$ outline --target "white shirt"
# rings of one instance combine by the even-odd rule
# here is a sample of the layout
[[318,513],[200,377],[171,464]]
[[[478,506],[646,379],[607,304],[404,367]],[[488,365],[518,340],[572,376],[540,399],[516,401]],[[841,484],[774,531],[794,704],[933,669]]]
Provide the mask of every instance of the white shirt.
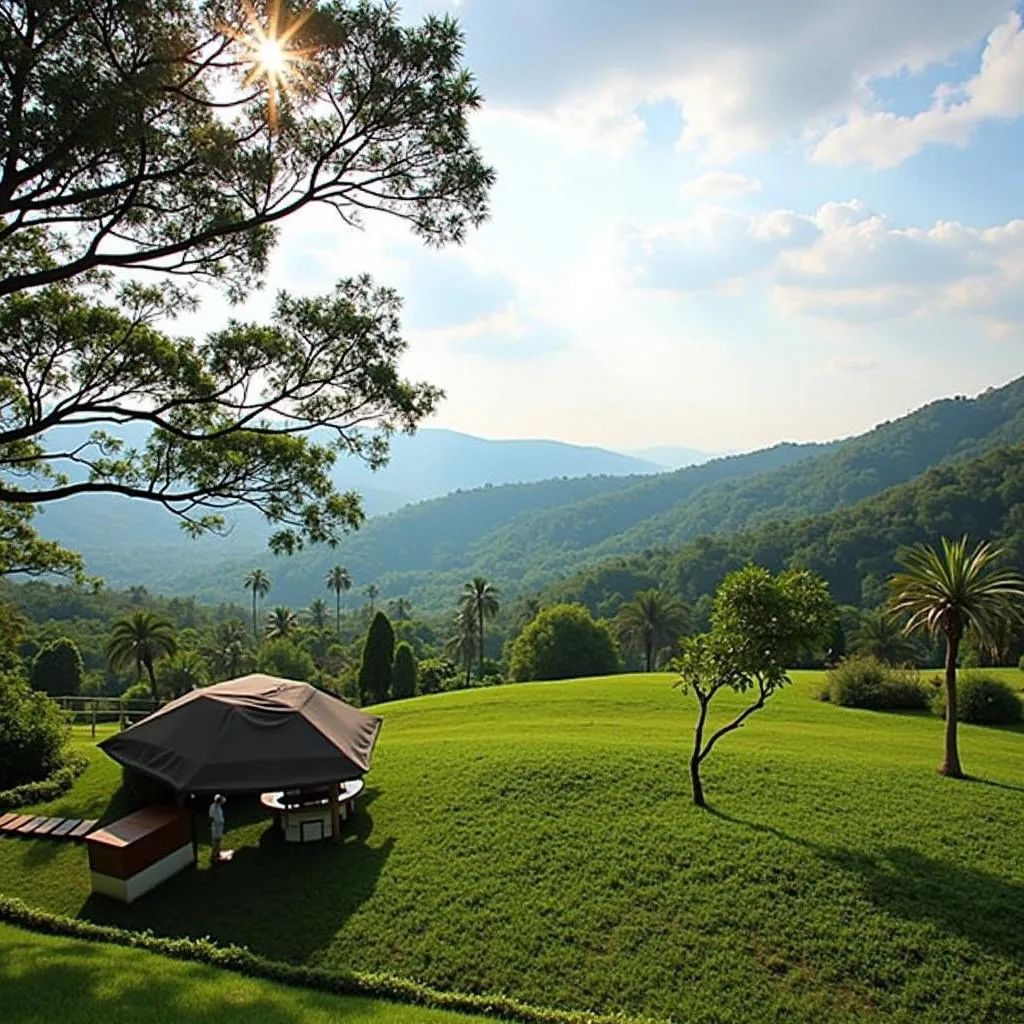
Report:
[[212,831],[222,834],[224,829],[224,814],[223,809],[220,803],[215,802],[210,805],[209,815]]

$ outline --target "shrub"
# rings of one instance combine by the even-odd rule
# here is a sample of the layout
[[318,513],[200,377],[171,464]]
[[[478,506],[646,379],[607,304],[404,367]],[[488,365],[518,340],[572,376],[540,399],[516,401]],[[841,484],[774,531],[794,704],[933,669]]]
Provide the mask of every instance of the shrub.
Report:
[[459,675],[457,668],[447,658],[428,658],[419,663],[418,670],[418,678],[417,685],[419,694],[430,694],[452,689],[454,682]]
[[559,604],[541,610],[519,635],[511,646],[509,676],[512,681],[569,679],[576,677],[610,675],[622,670],[617,643],[607,623],[594,620],[582,604]]
[[31,667],[31,682],[33,687],[52,696],[77,695],[80,691],[84,673],[83,661],[77,645],[69,638],[61,637],[43,646],[34,656]]
[[32,690],[27,681],[15,674],[0,675],[0,789],[4,790],[45,779],[65,764],[69,730],[64,715],[57,703],[41,692]]
[[1018,662],[1018,666],[1021,671],[1024,671],[1024,654],[1022,654]]
[[[1000,679],[981,672],[965,672],[959,674],[957,689],[957,719],[962,722],[980,725],[1011,725],[1021,722],[1024,714],[1021,702],[1011,687]],[[941,717],[945,717],[945,688],[941,687],[936,691],[932,704],[933,711]]]
[[928,708],[931,696],[930,690],[913,671],[892,668],[872,655],[845,660],[828,672],[826,684],[818,697],[841,706],[875,710],[923,710]]
[[263,642],[258,653],[256,669],[260,672],[287,679],[303,682],[310,682],[316,677],[317,671],[314,661],[308,652],[299,648],[287,638],[274,638]]
[[392,671],[391,695],[394,700],[412,697],[416,691],[417,664],[411,645],[403,641],[396,647]]
[[9,811],[21,807],[53,800],[69,790],[77,778],[88,766],[89,760],[83,753],[73,752],[67,756],[64,764],[41,781],[27,783],[0,792],[0,810]]

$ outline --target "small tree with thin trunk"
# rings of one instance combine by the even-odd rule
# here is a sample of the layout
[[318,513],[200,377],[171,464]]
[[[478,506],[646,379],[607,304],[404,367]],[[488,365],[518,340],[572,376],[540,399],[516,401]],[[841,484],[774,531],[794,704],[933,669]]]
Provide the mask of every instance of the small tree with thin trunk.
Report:
[[484,672],[484,620],[495,616],[499,609],[499,590],[482,577],[475,577],[464,585],[460,600],[460,607],[463,613],[475,623],[477,631],[478,674],[482,680]]
[[252,621],[254,637],[258,645],[259,635],[257,615],[257,600],[262,601],[271,588],[272,582],[268,575],[261,568],[255,568],[248,573],[244,580],[244,588],[252,590]]
[[[836,614],[825,580],[805,570],[791,570],[775,576],[762,567],[750,566],[726,576],[715,595],[710,632],[684,639],[676,664],[681,676],[676,686],[695,695],[699,708],[690,763],[690,773],[694,804],[706,806],[700,768],[720,738],[741,727],[752,714],[763,707],[772,694],[789,682],[788,669],[804,653],[826,642],[832,631]],[[741,712],[706,737],[710,706],[716,694],[727,688],[741,694],[757,694]]]
[[336,635],[340,640],[340,606],[341,594],[351,589],[352,584],[350,574],[347,568],[339,565],[331,568],[326,575],[325,580],[327,588],[335,593],[336,601]]
[[1024,602],[1024,577],[1012,570],[995,568],[1004,551],[986,542],[980,543],[972,551],[968,549],[968,538],[964,536],[957,542],[942,537],[940,551],[921,543],[909,549],[897,560],[903,569],[890,579],[892,595],[890,606],[894,613],[910,615],[904,628],[908,635],[919,631],[946,638],[945,675],[946,706],[944,759],[939,769],[940,774],[956,778],[964,778],[958,750],[956,669],[961,642],[968,631],[973,631],[983,644],[991,644],[992,635],[1006,619],[1019,619]]

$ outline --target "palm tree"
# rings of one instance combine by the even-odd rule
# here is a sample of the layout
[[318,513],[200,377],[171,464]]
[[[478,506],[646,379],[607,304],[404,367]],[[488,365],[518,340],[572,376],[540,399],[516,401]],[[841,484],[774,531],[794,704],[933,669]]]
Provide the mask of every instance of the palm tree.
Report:
[[915,644],[908,637],[899,623],[888,609],[871,609],[862,614],[857,628],[850,634],[851,650],[856,655],[869,655],[889,664],[896,665],[912,661],[915,654]]
[[475,617],[469,609],[463,608],[456,616],[454,622],[455,631],[445,644],[445,654],[449,659],[457,664],[464,664],[466,669],[466,688],[470,686],[470,676],[473,660],[477,652],[478,642],[478,632]]
[[213,675],[218,679],[229,679],[238,676],[246,652],[247,642],[246,626],[241,619],[231,619],[218,623],[209,642],[205,645],[204,653],[210,665]]
[[327,624],[329,612],[328,606],[324,600],[320,598],[316,598],[310,604],[306,612],[306,618],[310,625],[316,629],[321,630],[325,628]]
[[352,584],[349,572],[345,567],[339,565],[330,569],[325,578],[327,589],[334,591],[336,598],[336,631],[340,640],[340,602],[341,594],[351,589]]
[[369,614],[372,621],[375,609],[375,603],[380,594],[380,589],[376,584],[372,583],[364,587],[364,593],[369,602]]
[[173,624],[165,618],[147,610],[140,610],[114,622],[105,649],[106,657],[111,668],[116,671],[134,667],[140,678],[144,668],[148,676],[154,700],[159,700],[158,688],[154,672],[154,662],[164,655],[172,655],[176,649]]
[[484,637],[484,618],[494,618],[499,609],[499,591],[482,577],[476,577],[464,585],[460,603],[461,612],[477,625],[477,646],[479,662],[479,677],[483,679]]
[[272,581],[262,569],[257,568],[250,571],[246,576],[244,582],[245,589],[252,589],[252,609],[253,631],[256,642],[259,643],[259,636],[257,620],[257,599],[262,600],[271,589]]
[[271,612],[265,625],[264,632],[268,638],[288,638],[298,630],[299,626],[298,618],[292,610],[284,606],[277,606]]
[[176,697],[208,684],[210,680],[207,662],[197,650],[181,649],[168,658],[161,670],[161,682],[171,697]]
[[933,636],[944,636],[946,643],[945,674],[946,699],[945,756],[939,770],[941,774],[957,778],[964,777],[957,747],[957,708],[956,665],[961,641],[966,631],[971,630],[983,644],[989,643],[992,630],[1004,619],[1020,617],[1024,593],[1024,578],[1014,570],[994,568],[994,564],[1004,553],[987,542],[979,543],[972,552],[968,550],[968,539],[965,535],[958,541],[941,538],[941,553],[925,543],[909,548],[898,561],[904,570],[892,575],[890,607],[894,613],[909,615],[903,630],[909,635],[921,630]]
[[646,672],[652,671],[655,653],[665,647],[674,645],[690,624],[689,608],[679,599],[656,588],[652,588],[637,593],[627,602],[620,607],[615,623],[621,641],[626,645],[642,653]]
[[409,620],[412,607],[410,600],[404,597],[398,597],[389,603],[389,610],[393,619],[398,622]]

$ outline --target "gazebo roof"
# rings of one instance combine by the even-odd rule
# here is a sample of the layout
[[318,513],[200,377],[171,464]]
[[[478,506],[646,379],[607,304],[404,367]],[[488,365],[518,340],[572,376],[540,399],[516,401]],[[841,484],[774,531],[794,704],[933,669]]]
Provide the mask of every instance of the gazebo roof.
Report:
[[306,683],[254,674],[193,691],[171,702],[137,724],[99,743],[106,753],[120,763],[163,780],[178,791],[250,792],[304,787],[359,778],[368,770],[382,719],[358,710],[345,702]]

